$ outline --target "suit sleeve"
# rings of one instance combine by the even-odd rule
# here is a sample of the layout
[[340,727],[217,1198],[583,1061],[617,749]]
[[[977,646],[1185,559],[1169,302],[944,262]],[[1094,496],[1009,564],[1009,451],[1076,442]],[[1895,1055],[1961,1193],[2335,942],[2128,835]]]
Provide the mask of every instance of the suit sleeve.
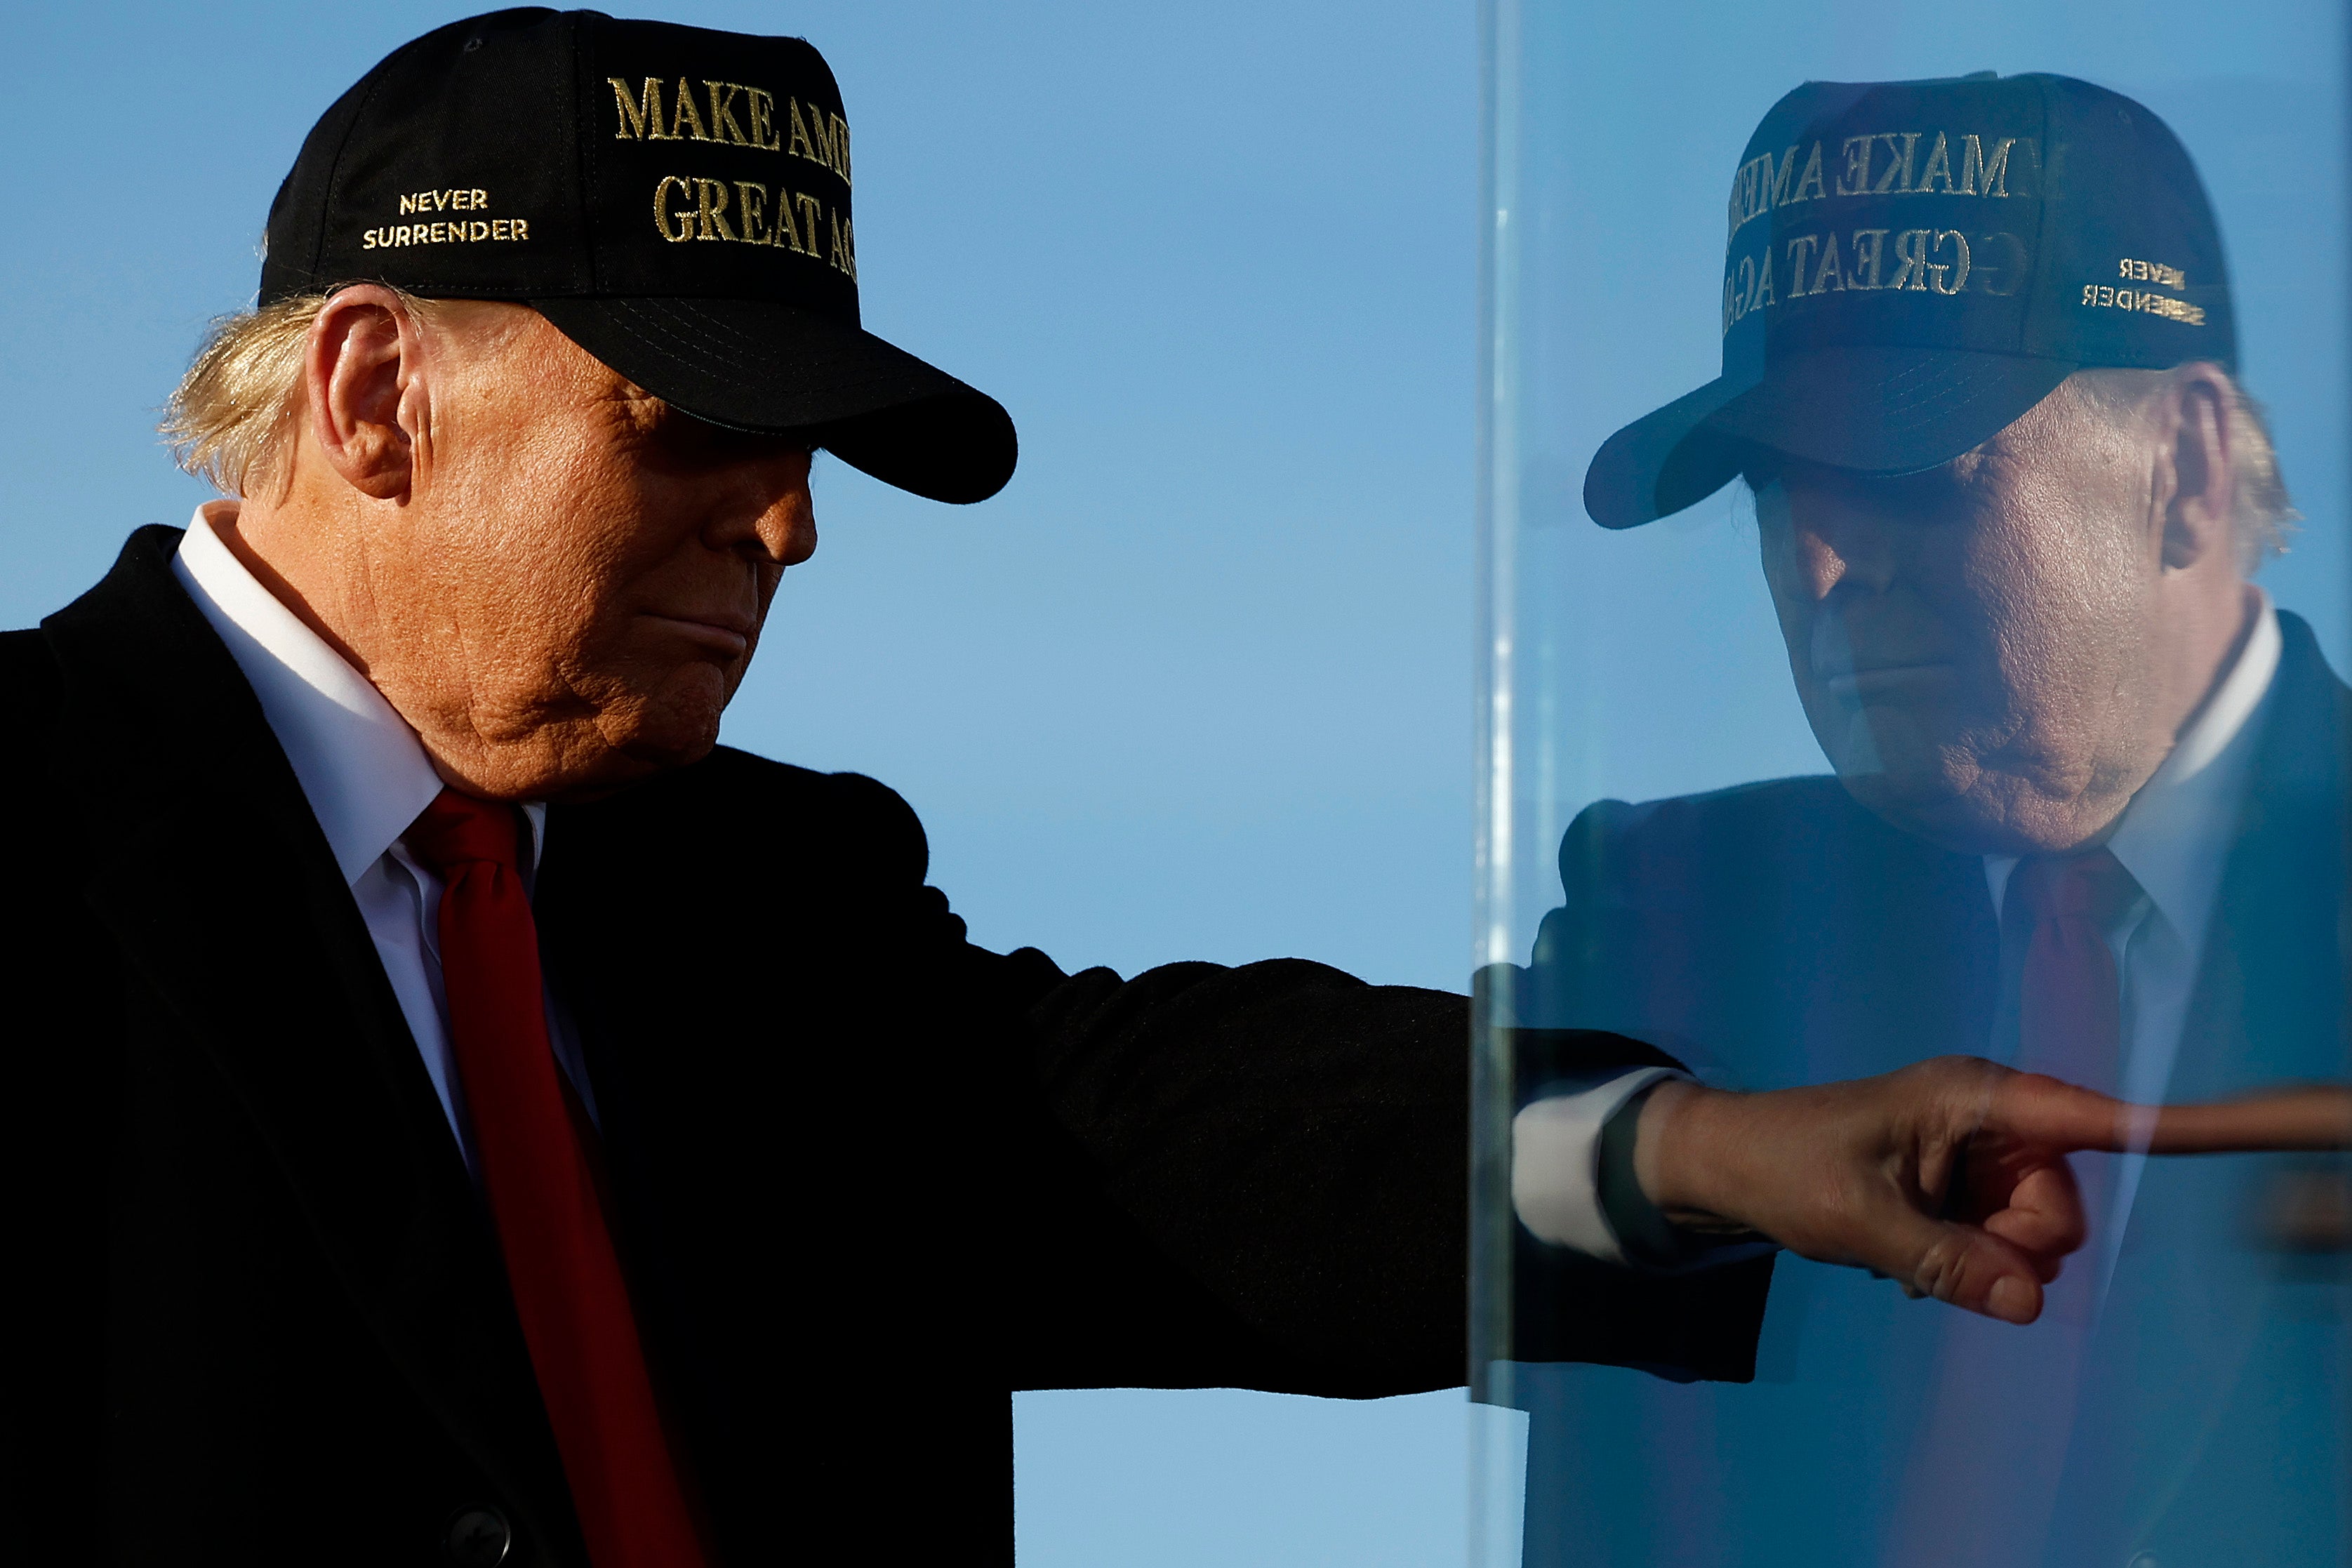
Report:
[[[1104,968],[1068,976],[1034,949],[1001,956],[969,945],[935,889],[924,889],[959,979],[950,1032],[992,1042],[996,1140],[982,1155],[999,1195],[989,1258],[1001,1290],[1009,1376],[1014,1386],[1240,1386],[1341,1397],[1368,1397],[1461,1385],[1466,1372],[1471,1000],[1450,993],[1374,985],[1308,961],[1170,964],[1128,979]],[[1547,1247],[1520,1231],[1520,1355],[1653,1366],[1682,1378],[1748,1376],[1760,1311],[1763,1275],[1729,1269],[1730,1280],[1660,1281]],[[1586,1031],[1549,1030],[1529,1045],[1549,1072],[1594,1074],[1669,1059],[1633,1040]]]
[[[1129,978],[1098,968],[1071,976],[1034,949],[1000,954],[974,946],[929,874],[921,825],[896,793],[858,775],[815,775],[724,752],[684,778],[651,784],[568,821],[576,877],[559,941],[614,1038],[633,1040],[634,1094],[692,1130],[656,1138],[689,1257],[720,1261],[772,1189],[793,1216],[796,1247],[831,1262],[827,1289],[853,1302],[867,1355],[946,1357],[1011,1387],[1233,1386],[1363,1398],[1462,1384],[1466,1354],[1471,1001],[1444,992],[1374,986],[1315,963],[1176,963]],[[1658,1285],[1596,1263],[1528,1344],[1562,1359],[1630,1362],[1706,1375],[1748,1355],[1753,1327],[1685,1315],[1679,1339],[1649,1331]],[[723,952],[789,952],[790,1010],[778,1035],[761,988],[675,986],[658,977],[709,963],[705,929],[676,911],[733,908]],[[1588,1072],[1651,1059],[1634,1041],[1563,1029],[1543,1042],[1554,1060]],[[692,1037],[744,1042],[706,1056],[649,1044]],[[781,1142],[772,1102],[805,1118]],[[788,822],[793,832],[745,836],[737,824]],[[721,1281],[697,1297],[731,1300],[751,1287]],[[705,1217],[703,1192],[745,1194]]]

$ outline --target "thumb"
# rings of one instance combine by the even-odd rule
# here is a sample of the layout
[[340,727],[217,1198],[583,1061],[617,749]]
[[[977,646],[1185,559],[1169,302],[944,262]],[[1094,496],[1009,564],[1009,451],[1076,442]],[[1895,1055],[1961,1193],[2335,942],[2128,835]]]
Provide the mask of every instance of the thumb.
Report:
[[2042,1288],[2034,1266],[2021,1249],[1979,1226],[1931,1218],[1891,1195],[1864,1216],[1855,1250],[1863,1264],[1902,1283],[1912,1292],[2019,1325],[2034,1321],[2042,1309]]

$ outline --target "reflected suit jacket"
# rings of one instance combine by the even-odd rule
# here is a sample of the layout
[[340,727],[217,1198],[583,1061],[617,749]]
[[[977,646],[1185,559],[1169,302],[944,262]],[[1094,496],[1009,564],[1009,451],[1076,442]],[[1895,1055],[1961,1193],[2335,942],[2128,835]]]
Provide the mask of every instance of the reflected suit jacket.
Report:
[[[1034,1387],[1231,1385],[1355,1398],[1454,1385],[1464,1378],[1466,1001],[1450,994],[1368,984],[1305,961],[1065,974],[1040,952],[981,951],[926,879],[921,826],[891,790],[721,749],[704,762],[598,803],[551,809],[535,902],[549,985],[578,1026],[599,1110],[617,1237],[658,1388],[723,1562],[773,1562],[845,1534],[866,1561],[963,1564],[1011,1559],[1011,1392]],[[169,571],[177,530],[138,531],[103,583],[36,630],[0,636],[0,816],[8,838],[0,958],[0,1173],[16,1338],[0,1383],[0,1540],[59,1540],[53,1561],[436,1563],[461,1511],[495,1507],[514,1528],[513,1563],[584,1563],[570,1499],[484,1212],[351,893],[249,687]],[[1747,1353],[1753,1321],[1705,1324],[1730,1348],[1668,1340],[1599,1312],[1574,1348],[1600,1359],[1703,1361]],[[1641,1048],[1599,1035],[1566,1046],[1598,1068]]]
[[[1565,903],[1544,921],[1529,969],[1515,976],[1521,1016],[1533,1023],[1620,1031],[1654,1041],[1725,1084],[1762,1089],[1877,1073],[1937,1054],[2006,1055],[1994,1032],[2005,966],[1983,861],[1900,832],[1856,805],[1833,777],[1786,779],[1639,805],[1602,801],[1579,816],[1559,850]],[[2139,1550],[2178,1563],[2336,1563],[2344,1559],[2345,1387],[2340,1258],[2284,1253],[2265,1238],[2281,1194],[2329,1173],[2279,1155],[2149,1161],[2129,1214],[2081,1402],[2048,1561],[2122,1564]],[[2208,1100],[2279,1082],[2346,1078],[2342,927],[2346,757],[2352,695],[2328,668],[2305,622],[2282,613],[2283,654],[2166,1098]],[[1846,1352],[1887,1358],[1875,1394],[1901,1415],[1921,1345],[1898,1337],[1935,1322],[1916,1311],[1894,1339],[1855,1318]],[[2069,1268],[2095,1267],[2096,1243]],[[1824,1331],[1790,1320],[1792,1336]]]

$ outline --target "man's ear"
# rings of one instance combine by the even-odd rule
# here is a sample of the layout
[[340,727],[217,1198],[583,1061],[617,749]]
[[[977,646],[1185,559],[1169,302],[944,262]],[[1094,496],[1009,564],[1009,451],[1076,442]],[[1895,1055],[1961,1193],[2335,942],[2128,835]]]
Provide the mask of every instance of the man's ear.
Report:
[[356,285],[339,291],[318,313],[306,342],[305,380],[310,433],[325,461],[347,484],[373,500],[405,500],[412,487],[420,456],[429,446],[430,400],[427,394],[423,336],[417,322],[394,292],[376,285]]
[[2214,363],[2196,361],[2169,372],[2158,408],[2158,432],[2164,442],[2157,496],[2163,508],[2163,564],[2168,568],[2185,568],[2215,557],[2231,560],[2234,527],[2235,478],[2228,412],[2236,392],[2227,374]]

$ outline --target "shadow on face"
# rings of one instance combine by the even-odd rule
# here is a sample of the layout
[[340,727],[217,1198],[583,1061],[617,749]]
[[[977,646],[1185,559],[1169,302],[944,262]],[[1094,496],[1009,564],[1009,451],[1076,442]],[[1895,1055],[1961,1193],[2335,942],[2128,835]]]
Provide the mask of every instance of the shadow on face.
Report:
[[1925,473],[1875,477],[1792,459],[1760,457],[1751,468],[1762,563],[1801,704],[1821,745],[1854,798],[1896,826],[1968,852],[2022,854],[2076,847],[2102,835],[2166,755],[2178,725],[2214,677],[2213,659],[2180,645],[2200,622],[2181,614],[2182,569],[2215,574],[2214,553],[2183,563],[2168,553],[2168,513],[2177,499],[2160,419],[2118,418],[2068,384],[1979,447]]

